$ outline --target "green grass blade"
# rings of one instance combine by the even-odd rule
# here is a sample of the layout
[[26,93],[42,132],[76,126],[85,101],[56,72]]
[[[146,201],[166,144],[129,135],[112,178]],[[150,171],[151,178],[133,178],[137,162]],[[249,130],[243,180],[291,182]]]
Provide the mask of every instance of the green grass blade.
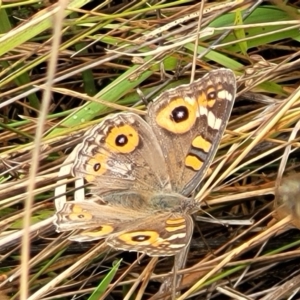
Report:
[[105,277],[101,282],[98,287],[94,290],[93,294],[90,296],[88,300],[98,300],[104,294],[119,268],[120,264],[121,264],[122,260],[118,260],[120,261],[116,262],[111,270]]

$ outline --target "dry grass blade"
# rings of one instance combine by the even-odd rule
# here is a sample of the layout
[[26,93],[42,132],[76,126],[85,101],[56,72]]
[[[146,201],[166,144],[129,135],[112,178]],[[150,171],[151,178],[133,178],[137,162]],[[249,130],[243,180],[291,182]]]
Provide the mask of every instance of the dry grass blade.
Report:
[[[119,299],[170,299],[172,291],[174,261],[172,257],[149,259],[145,254],[136,259],[136,254],[109,250],[106,245],[96,241],[80,243],[67,240],[71,233],[56,233],[53,223],[55,211],[60,210],[66,201],[82,199],[85,195],[81,181],[69,176],[74,158],[69,154],[82,142],[83,134],[90,126],[98,123],[108,114],[123,111],[145,115],[145,107],[140,98],[151,100],[165,90],[201,77],[208,71],[222,67],[232,69],[236,74],[238,91],[231,117],[215,158],[208,173],[193,196],[201,203],[202,210],[195,214],[196,226],[187,259],[186,269],[177,272],[184,279],[176,291],[178,299],[275,299],[292,295],[295,299],[299,298],[300,292],[293,287],[299,280],[299,155],[300,84],[299,77],[299,20],[296,2],[271,1],[267,7],[263,1],[202,1],[175,1],[169,2],[147,1],[107,1],[61,0],[53,4],[49,1],[2,2],[0,13],[0,88],[1,92],[0,115],[0,172],[1,176],[0,201],[0,299],[102,299],[111,297]],[[116,258],[122,258],[117,267],[111,270]],[[213,218],[213,222],[203,222],[202,216]]]
[[[270,299],[279,300],[285,298],[290,294],[294,294],[295,295],[298,291],[299,290],[300,276],[298,275],[296,275],[296,276],[286,282],[280,286],[278,287],[273,291],[267,294],[265,297],[261,298],[261,300],[265,300]],[[296,290],[295,292],[295,287],[297,287]]]

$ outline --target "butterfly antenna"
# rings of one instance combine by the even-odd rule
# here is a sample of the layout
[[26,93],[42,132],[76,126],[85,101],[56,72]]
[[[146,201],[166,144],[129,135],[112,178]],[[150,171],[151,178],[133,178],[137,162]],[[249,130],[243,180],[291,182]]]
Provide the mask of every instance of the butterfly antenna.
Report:
[[140,88],[137,88],[136,91],[144,104],[146,107],[149,103],[149,102],[148,100]]

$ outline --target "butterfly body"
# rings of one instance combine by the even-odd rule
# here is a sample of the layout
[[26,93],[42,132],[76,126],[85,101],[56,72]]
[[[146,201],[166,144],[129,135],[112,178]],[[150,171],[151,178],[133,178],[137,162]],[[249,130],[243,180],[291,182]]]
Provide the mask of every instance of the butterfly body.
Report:
[[135,114],[129,113],[119,113],[105,119],[86,133],[82,143],[76,150],[76,160],[72,168],[74,176],[84,178],[93,185],[92,193],[96,195],[93,200],[73,201],[65,203],[56,216],[57,231],[65,231],[79,229],[83,231],[69,238],[78,241],[86,241],[104,239],[112,248],[146,253],[152,256],[164,256],[175,255],[189,244],[193,230],[193,224],[191,216],[200,206],[190,195],[201,181],[214,156],[230,115],[235,95],[235,77],[231,70],[219,69],[188,85],[184,85],[164,92],[148,106],[146,120]]

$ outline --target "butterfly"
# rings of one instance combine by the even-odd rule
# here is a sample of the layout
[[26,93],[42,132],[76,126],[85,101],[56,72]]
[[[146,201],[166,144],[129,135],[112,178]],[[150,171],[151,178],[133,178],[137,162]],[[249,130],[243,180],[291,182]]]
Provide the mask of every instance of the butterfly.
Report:
[[153,256],[174,256],[189,245],[194,227],[191,214],[198,210],[201,205],[190,196],[202,180],[214,157],[230,116],[235,98],[236,82],[234,73],[227,69],[216,69],[190,84],[182,85],[162,93],[148,105],[145,119],[134,113],[119,113],[109,116],[85,133],[83,141],[76,149],[76,158],[71,170],[74,176],[83,178],[92,185],[93,200],[71,201],[66,203],[57,211],[55,223],[58,232],[76,230],[81,231],[70,237],[71,241],[89,241],[103,239],[113,248],[144,253]]

